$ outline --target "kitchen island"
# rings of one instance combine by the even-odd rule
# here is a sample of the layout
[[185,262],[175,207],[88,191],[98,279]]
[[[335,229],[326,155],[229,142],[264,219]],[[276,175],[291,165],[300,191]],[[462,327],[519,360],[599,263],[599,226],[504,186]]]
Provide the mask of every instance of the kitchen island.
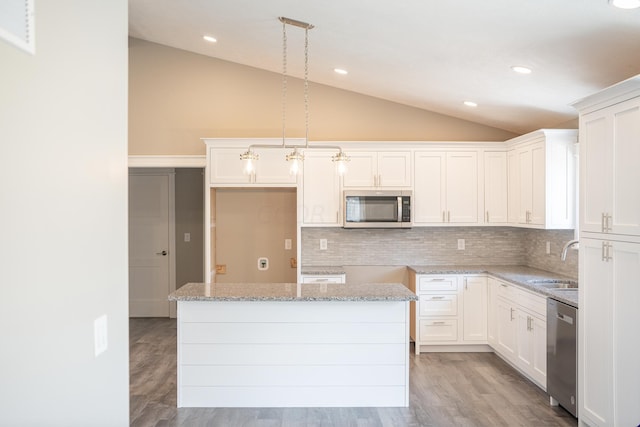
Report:
[[338,284],[246,283],[238,284],[190,283],[170,294],[169,299],[177,302],[178,312],[178,407],[406,407],[409,403],[409,302],[418,298],[402,284]]

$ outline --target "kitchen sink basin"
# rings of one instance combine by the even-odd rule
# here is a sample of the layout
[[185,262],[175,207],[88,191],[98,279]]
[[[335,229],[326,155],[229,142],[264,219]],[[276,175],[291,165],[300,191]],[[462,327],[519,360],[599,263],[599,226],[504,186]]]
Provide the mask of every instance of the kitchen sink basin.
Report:
[[543,279],[539,280],[529,280],[529,282],[538,286],[550,289],[569,289],[574,290],[578,288],[578,283],[574,281],[566,280],[552,280],[554,279],[548,280]]

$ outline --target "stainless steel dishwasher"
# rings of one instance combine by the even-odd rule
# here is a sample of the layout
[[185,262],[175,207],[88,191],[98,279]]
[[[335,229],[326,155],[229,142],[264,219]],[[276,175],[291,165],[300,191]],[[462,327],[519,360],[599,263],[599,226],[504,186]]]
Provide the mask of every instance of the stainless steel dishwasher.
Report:
[[577,308],[548,297],[547,302],[547,392],[550,397],[550,404],[555,405],[559,404],[577,418],[577,331],[578,325]]

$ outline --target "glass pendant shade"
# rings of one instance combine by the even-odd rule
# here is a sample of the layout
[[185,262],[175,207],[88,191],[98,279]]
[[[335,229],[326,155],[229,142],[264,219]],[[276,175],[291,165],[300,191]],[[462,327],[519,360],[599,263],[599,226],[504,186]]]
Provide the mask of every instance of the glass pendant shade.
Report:
[[255,161],[257,161],[259,157],[256,153],[249,149],[248,151],[240,155],[240,159],[244,162],[243,173],[247,175],[251,175],[251,174],[255,173]]
[[334,162],[336,166],[336,170],[339,176],[342,176],[346,174],[348,169],[347,168],[347,162],[351,160],[350,159],[344,152],[341,151],[332,157],[332,161]]
[[302,153],[298,152],[297,148],[292,152],[286,156],[286,160],[290,163],[290,167],[289,171],[290,175],[296,175],[300,174],[302,162],[304,161],[304,157]]

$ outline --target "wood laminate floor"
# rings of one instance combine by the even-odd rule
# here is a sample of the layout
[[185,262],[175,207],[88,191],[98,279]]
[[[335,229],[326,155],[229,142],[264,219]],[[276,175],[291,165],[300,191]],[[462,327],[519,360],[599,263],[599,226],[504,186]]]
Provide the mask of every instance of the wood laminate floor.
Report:
[[410,407],[406,408],[176,408],[176,319],[156,318],[137,319],[130,319],[130,416],[131,426],[310,426],[507,426],[577,426],[577,421],[564,409],[550,407],[545,393],[492,353],[424,353],[418,356],[411,352],[410,361]]

